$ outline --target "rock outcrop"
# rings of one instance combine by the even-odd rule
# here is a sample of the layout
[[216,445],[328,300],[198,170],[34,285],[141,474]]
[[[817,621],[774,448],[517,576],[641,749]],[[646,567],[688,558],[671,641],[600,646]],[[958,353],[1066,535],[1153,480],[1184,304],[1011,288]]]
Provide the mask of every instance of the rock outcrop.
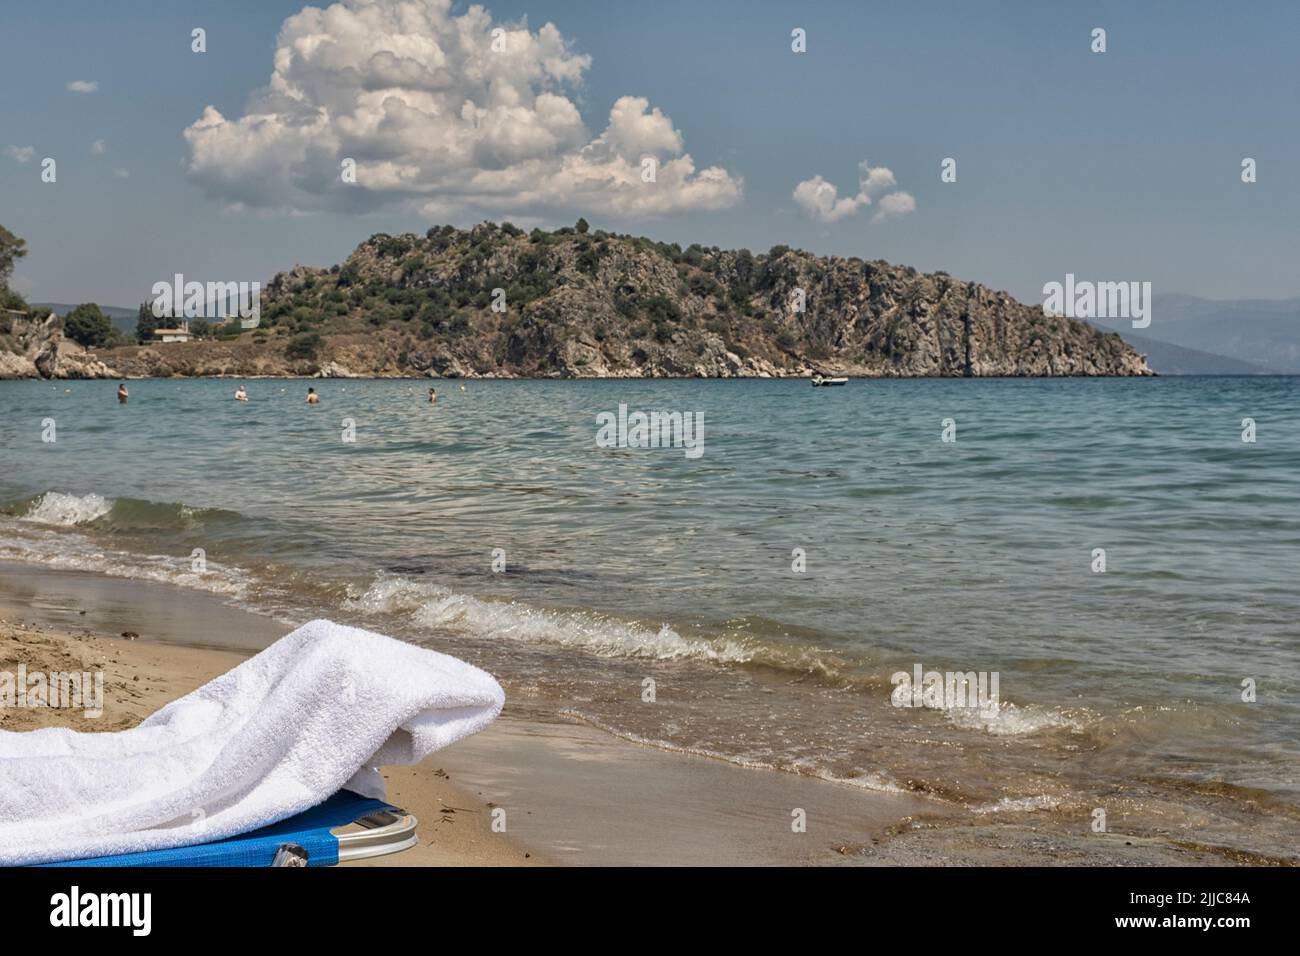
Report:
[[1127,376],[1152,374],[1145,360],[1118,336],[1071,319],[1051,315],[977,283],[877,261],[812,254],[779,246],[765,254],[658,243],[648,239],[575,228],[527,233],[512,226],[485,223],[468,230],[435,226],[425,235],[372,235],[343,263],[325,270],[298,266],[266,284],[259,328],[232,339],[111,350],[105,358],[127,375],[271,375],[485,377],[785,377],[824,372],[861,376]]
[[34,378],[53,379],[96,379],[117,377],[117,372],[106,364],[95,354],[63,336],[60,319],[52,313],[46,316],[34,315],[24,317],[11,314],[6,317],[7,332],[0,350],[0,379]]

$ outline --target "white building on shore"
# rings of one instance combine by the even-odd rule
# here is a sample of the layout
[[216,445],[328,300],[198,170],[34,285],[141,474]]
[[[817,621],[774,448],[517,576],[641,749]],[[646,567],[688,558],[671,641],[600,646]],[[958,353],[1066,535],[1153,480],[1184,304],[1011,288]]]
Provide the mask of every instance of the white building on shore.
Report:
[[182,319],[175,328],[160,328],[153,331],[154,340],[162,343],[179,342],[188,342],[191,338],[188,319]]

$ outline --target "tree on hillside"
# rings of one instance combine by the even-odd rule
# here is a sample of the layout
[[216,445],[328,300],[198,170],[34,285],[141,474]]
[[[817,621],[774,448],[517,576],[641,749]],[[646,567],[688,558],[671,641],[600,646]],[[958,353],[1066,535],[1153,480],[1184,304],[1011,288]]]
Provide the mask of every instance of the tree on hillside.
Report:
[[17,293],[0,284],[0,309],[9,310],[20,312],[28,312],[30,308],[27,302]]
[[80,304],[64,318],[64,332],[72,340],[84,346],[100,346],[108,342],[112,335],[113,329],[110,319],[93,303]]
[[154,316],[151,302],[140,303],[137,315],[136,334],[138,341],[142,344],[146,344],[154,340],[154,331],[161,327],[159,319]]
[[586,234],[589,230],[589,225],[585,218],[580,218],[575,225],[576,231],[580,234]]
[[9,279],[17,260],[25,256],[27,252],[25,241],[12,233],[0,225],[0,288],[7,288]]

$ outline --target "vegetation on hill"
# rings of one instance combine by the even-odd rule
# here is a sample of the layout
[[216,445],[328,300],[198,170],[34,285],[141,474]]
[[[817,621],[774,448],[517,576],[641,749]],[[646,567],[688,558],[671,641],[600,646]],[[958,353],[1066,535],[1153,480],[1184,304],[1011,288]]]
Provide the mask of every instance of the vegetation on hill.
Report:
[[88,347],[97,347],[107,344],[116,334],[110,319],[93,303],[87,303],[76,306],[64,319],[64,334],[79,344]]
[[[867,376],[1150,375],[1146,362],[1117,336],[1015,301],[1009,295],[946,275],[850,257],[820,257],[779,244],[763,254],[694,244],[687,247],[598,230],[581,219],[574,227],[526,232],[510,223],[431,227],[424,235],[372,235],[342,263],[326,269],[299,266],[275,276],[263,289],[259,327],[241,333],[238,321],[191,321],[198,342],[158,345],[151,335],[158,325],[147,303],[139,309],[136,346],[111,348],[100,357],[125,375],[403,375],[572,377],[765,376],[806,375],[816,370]],[[114,344],[88,310],[68,330],[85,345]]]
[[324,336],[326,355],[333,336],[367,332],[399,343],[398,365],[434,373],[584,376],[759,375],[805,374],[815,367],[863,375],[1075,375],[1148,374],[1143,361],[1117,337],[1069,319],[1053,317],[982,286],[883,262],[812,254],[777,245],[764,254],[697,245],[681,246],[593,229],[582,219],[575,227],[525,232],[509,223],[433,227],[424,235],[373,235],[341,264],[328,269],[296,268],[273,278],[264,295],[261,333],[294,342],[310,332]]
[[8,284],[17,261],[26,255],[26,242],[0,225],[0,309],[27,312],[28,305],[21,295],[10,289]]

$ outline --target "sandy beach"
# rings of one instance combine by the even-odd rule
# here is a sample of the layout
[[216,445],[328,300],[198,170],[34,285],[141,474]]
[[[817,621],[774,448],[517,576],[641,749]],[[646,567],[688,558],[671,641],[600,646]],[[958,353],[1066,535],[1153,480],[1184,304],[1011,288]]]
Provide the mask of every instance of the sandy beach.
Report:
[[[507,693],[507,711],[486,731],[449,747],[418,766],[384,768],[391,800],[420,818],[419,847],[373,865],[428,866],[608,865],[938,865],[1029,864],[1044,865],[1275,864],[1287,861],[1236,854],[1188,842],[1069,832],[1039,825],[1032,812],[974,817],[921,793],[885,792],[635,744],[580,722],[539,721],[520,714]],[[92,719],[75,710],[42,708],[0,709],[0,729],[18,731],[58,725],[93,732],[120,731],[228,669],[291,629],[291,625],[230,607],[207,595],[150,582],[0,563],[0,669],[104,671],[104,714]],[[507,810],[507,833],[492,833],[488,817],[495,806]],[[807,821],[802,830],[791,825],[797,814]]]
[[[858,857],[857,842],[927,809],[926,802],[910,795],[868,793],[810,778],[755,771],[714,760],[636,746],[584,725],[543,723],[504,716],[483,733],[454,745],[419,766],[384,768],[391,800],[419,818],[420,847],[367,865],[438,866],[445,865],[633,864],[637,865],[807,863],[842,864]],[[17,731],[60,725],[91,733],[131,728],[164,704],[200,686],[289,630],[288,626],[176,588],[137,581],[3,564],[0,568],[0,670],[104,671],[104,714],[93,719],[74,709],[30,708],[0,709],[0,729]],[[493,833],[487,823],[492,807],[507,808],[508,833]],[[811,834],[794,832],[789,823],[796,807],[809,815]],[[236,649],[213,647],[214,634]]]
[[[74,708],[0,708],[0,730],[24,731],[51,726],[63,726],[86,732],[109,732],[129,729],[165,704],[221,674],[245,658],[239,654],[208,649],[171,646],[120,637],[97,636],[88,631],[75,632],[8,619],[0,620],[0,670],[14,670],[22,663],[30,670],[104,672],[104,714],[95,719]],[[433,763],[412,767],[390,767],[384,771],[391,801],[415,815],[419,821],[420,844],[395,857],[346,865],[451,866],[510,866],[533,865],[543,862],[508,835],[493,833],[488,823],[490,809],[479,796],[458,786],[441,766]]]

